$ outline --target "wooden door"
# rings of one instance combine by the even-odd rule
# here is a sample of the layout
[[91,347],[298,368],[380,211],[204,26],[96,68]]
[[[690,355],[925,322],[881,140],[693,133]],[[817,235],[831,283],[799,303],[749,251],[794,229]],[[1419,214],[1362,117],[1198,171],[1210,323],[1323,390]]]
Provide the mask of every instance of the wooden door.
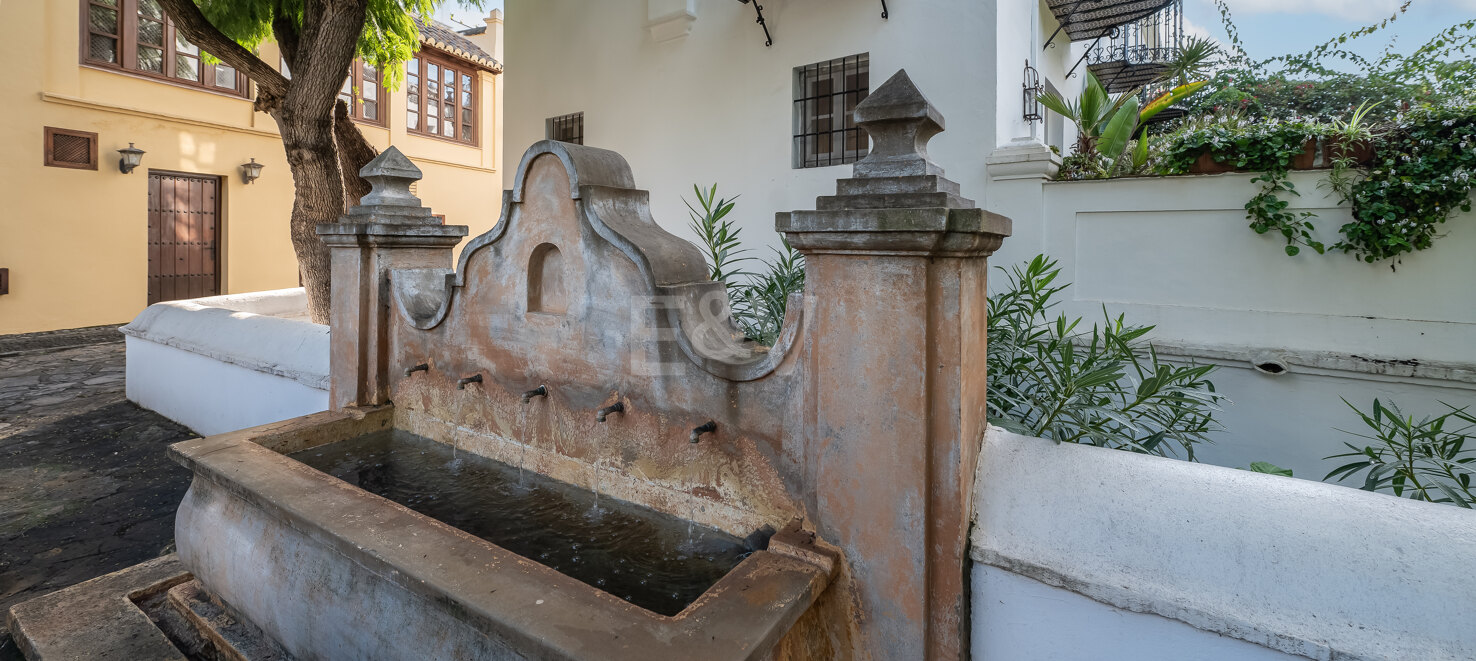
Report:
[[178,173],[150,171],[148,185],[148,303],[217,295],[219,291],[219,178]]

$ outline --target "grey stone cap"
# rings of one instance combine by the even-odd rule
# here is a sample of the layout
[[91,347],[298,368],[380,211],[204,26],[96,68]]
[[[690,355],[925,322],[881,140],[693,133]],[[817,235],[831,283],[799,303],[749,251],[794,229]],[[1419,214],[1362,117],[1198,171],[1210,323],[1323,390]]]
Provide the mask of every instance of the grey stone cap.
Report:
[[888,121],[912,119],[926,120],[936,124],[939,131],[945,129],[945,122],[941,113],[927,99],[916,86],[903,68],[897,72],[854,108],[855,121],[859,124],[878,121]]
[[809,252],[822,252],[910,254],[936,256],[983,256],[992,253],[1011,232],[1011,221],[1006,217],[978,208],[955,209],[933,207],[908,209],[859,209],[798,211],[776,214],[776,226],[798,250]]
[[319,224],[316,230],[326,245],[333,246],[454,246],[469,233],[469,227],[462,225],[415,225],[396,223],[351,223],[329,223]]

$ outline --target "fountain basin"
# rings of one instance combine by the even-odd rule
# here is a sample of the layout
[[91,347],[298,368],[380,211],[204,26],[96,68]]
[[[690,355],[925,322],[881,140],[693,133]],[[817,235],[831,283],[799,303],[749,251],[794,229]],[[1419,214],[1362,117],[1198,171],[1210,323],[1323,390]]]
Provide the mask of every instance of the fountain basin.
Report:
[[212,594],[299,658],[425,658],[646,659],[657,658],[764,659],[831,582],[838,560],[795,527],[773,535],[766,550],[754,551],[674,617],[649,611],[492,543],[310,467],[285,455],[394,428],[393,406],[334,411],[172,445],[171,456],[194,472],[194,479],[176,518],[176,541],[181,561]]

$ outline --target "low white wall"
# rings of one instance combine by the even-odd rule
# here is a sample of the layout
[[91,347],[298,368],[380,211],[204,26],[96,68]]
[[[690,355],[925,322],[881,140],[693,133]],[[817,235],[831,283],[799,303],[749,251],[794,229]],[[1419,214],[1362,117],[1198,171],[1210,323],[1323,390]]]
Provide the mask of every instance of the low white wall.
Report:
[[307,320],[304,290],[299,288],[168,302],[152,305],[121,330],[126,336],[127,398],[207,436],[323,411],[328,408],[329,328]]
[[[1297,476],[1319,479],[1338,464],[1322,460],[1360,440],[1337,429],[1357,430],[1361,423],[1341,398],[1368,410],[1374,398],[1397,404],[1418,417],[1443,412],[1442,401],[1458,406],[1476,404],[1476,290],[1471,287],[1470,255],[1476,252],[1476,214],[1462,214],[1451,220],[1432,249],[1405,256],[1399,263],[1366,264],[1344,254],[1285,256],[1280,236],[1257,235],[1248,228],[1243,206],[1258,190],[1251,173],[1049,183],[1040,177],[998,178],[992,185],[991,207],[1014,218],[1015,233],[991,259],[992,266],[1010,267],[1043,253],[1058,260],[1064,272],[1058,282],[1072,282],[1058,312],[1100,323],[1103,308],[1136,324],[1157,326],[1150,338],[1168,357],[1225,365],[1212,379],[1230,401],[1220,417],[1227,429],[1199,453],[1202,461],[1239,468],[1263,460],[1294,470]],[[1338,240],[1337,229],[1352,217],[1320,184],[1326,172],[1293,172],[1291,179],[1302,196],[1288,198],[1294,211],[1313,210],[1320,238],[1329,245]],[[1251,364],[1275,360],[1287,365],[1287,372],[1274,376],[1254,371]],[[1006,280],[996,271],[990,286],[1000,288]]]
[[976,564],[972,571],[973,616],[976,626],[972,638],[973,661],[1149,661],[1285,661],[1302,658],[1200,629],[1175,620],[1110,606],[1081,595],[985,564]]
[[976,525],[972,539],[975,658],[985,661],[1012,659],[1212,659],[1261,660],[1295,656],[1316,659],[1476,659],[1476,628],[1469,625],[1476,601],[1476,574],[1466,570],[1476,558],[1476,516],[1461,508],[1419,502],[1337,486],[1015,435],[992,427],[985,440],[976,485]]

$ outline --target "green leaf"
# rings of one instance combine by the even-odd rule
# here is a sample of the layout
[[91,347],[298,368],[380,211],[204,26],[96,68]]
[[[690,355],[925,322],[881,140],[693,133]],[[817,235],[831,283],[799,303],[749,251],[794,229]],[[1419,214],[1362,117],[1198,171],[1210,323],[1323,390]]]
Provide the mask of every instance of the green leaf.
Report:
[[1288,477],[1293,477],[1293,470],[1282,468],[1268,462],[1257,462],[1252,462],[1249,466],[1250,471],[1268,474],[1278,475]]
[[1138,102],[1136,98],[1132,98],[1120,109],[1113,116],[1106,126],[1097,145],[1099,152],[1109,159],[1115,159],[1122,155],[1137,126],[1138,108]]

